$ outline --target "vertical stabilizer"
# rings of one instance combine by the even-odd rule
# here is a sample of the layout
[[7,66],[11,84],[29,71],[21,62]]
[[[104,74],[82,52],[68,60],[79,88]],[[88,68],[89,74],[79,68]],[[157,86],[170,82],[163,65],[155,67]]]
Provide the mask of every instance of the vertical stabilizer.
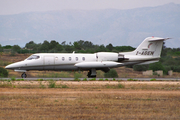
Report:
[[170,38],[165,38],[153,37],[149,37],[145,39],[135,50],[131,52],[127,52],[126,56],[127,55],[131,55],[144,56],[160,57],[162,49],[163,43],[163,41],[168,39]]

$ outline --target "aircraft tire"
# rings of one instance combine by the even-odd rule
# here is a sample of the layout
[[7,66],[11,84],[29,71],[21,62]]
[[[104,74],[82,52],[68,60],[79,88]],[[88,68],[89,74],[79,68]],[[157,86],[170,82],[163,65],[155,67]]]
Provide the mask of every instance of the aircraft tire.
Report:
[[87,75],[89,79],[90,78],[96,78],[96,75],[91,75],[92,71],[90,70]]
[[24,78],[28,77],[27,76],[25,72],[23,73],[22,73],[21,77]]

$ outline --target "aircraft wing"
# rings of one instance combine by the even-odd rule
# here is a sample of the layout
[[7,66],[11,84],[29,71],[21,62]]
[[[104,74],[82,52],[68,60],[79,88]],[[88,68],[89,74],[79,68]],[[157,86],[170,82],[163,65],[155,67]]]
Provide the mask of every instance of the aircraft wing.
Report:
[[124,63],[120,63],[111,61],[98,61],[92,62],[94,61],[90,62],[84,62],[76,63],[74,66],[81,68],[106,68],[117,67],[123,64]]

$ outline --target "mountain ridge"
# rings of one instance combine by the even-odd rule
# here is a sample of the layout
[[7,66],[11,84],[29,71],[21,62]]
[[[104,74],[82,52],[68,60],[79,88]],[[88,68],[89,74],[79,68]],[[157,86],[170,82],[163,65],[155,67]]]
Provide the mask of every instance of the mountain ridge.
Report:
[[35,12],[23,13],[11,15],[0,15],[0,45],[12,45],[17,44],[21,46],[25,46],[26,42],[33,41],[37,43],[41,43],[45,40],[55,40],[60,43],[64,41],[67,43],[76,41],[80,40],[91,41],[96,44],[107,44],[111,43],[115,46],[128,45],[137,47],[145,38],[150,36],[167,37],[171,37],[175,39],[169,40],[166,45],[172,47],[179,47],[180,39],[179,30],[180,32],[180,5],[178,4],[171,3],[165,5],[154,7],[149,7],[137,8],[125,10],[114,9],[96,10],[65,10],[57,11],[39,12]]

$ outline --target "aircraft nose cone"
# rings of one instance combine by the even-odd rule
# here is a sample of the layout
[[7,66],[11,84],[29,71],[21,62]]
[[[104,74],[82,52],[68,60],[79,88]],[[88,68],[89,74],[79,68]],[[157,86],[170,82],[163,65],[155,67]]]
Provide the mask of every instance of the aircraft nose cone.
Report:
[[18,61],[17,63],[13,63],[9,65],[8,65],[4,68],[9,69],[14,69],[18,67],[20,67],[20,65]]
[[23,62],[25,61],[21,61],[19,62],[13,63],[9,65],[8,65],[4,68],[9,69],[18,69],[22,67],[22,65],[23,67],[25,63]]
[[4,68],[7,69],[11,69],[12,68],[11,65],[12,64],[8,65]]

